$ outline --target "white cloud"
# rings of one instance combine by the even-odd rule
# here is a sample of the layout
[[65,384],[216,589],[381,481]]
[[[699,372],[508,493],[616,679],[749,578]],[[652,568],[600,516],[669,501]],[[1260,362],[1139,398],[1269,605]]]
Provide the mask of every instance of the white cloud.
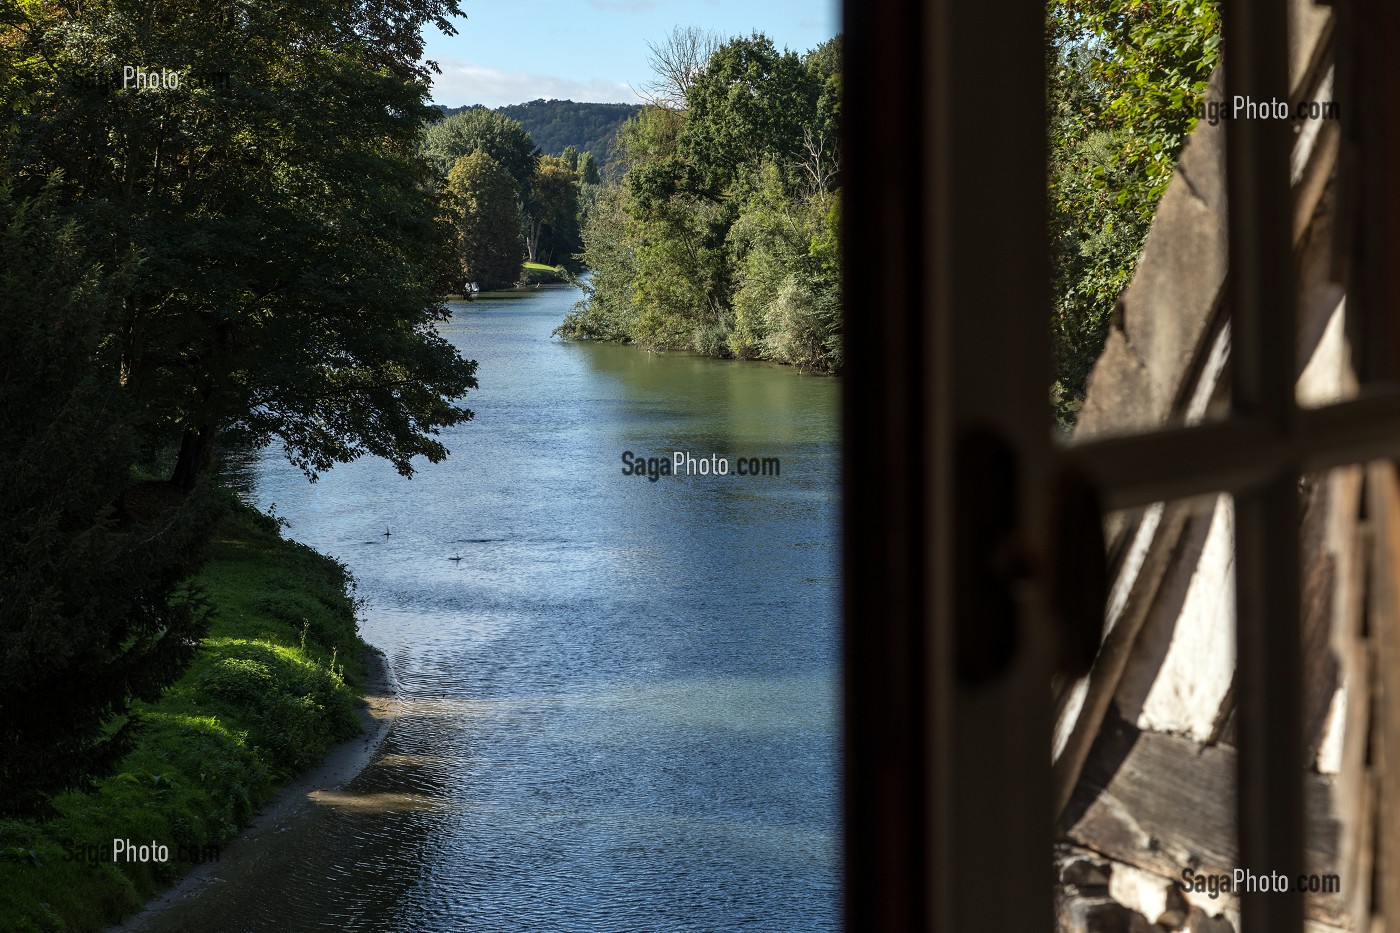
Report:
[[525,102],[536,99],[563,99],[575,101],[637,103],[640,99],[627,83],[595,79],[580,81],[556,76],[506,72],[458,59],[437,58],[442,74],[435,76],[432,97],[435,103],[450,106],[481,103],[490,107]]

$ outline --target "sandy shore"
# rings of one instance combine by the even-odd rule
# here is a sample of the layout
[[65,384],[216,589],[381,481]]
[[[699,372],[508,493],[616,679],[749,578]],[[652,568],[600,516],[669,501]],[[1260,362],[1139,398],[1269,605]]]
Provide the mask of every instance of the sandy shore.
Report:
[[282,789],[258,814],[248,828],[223,846],[219,861],[196,866],[178,882],[147,903],[144,909],[123,923],[108,929],[108,933],[141,933],[153,927],[169,913],[199,898],[208,887],[239,877],[259,863],[277,836],[308,816],[317,805],[312,797],[321,792],[340,789],[370,764],[399,714],[396,685],[383,654],[372,647],[365,658],[369,669],[365,685],[366,706],[359,711],[365,733],[332,749],[319,765]]

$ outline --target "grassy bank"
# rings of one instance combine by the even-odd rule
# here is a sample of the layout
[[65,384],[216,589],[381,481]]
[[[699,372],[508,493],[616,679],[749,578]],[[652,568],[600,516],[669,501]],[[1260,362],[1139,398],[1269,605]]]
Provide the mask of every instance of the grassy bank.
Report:
[[550,266],[545,264],[525,262],[521,266],[520,278],[514,287],[475,292],[470,295],[452,294],[443,297],[448,301],[459,301],[482,297],[493,298],[523,297],[533,293],[534,289],[541,285],[550,284],[576,284],[576,280],[564,266]]
[[551,266],[539,263],[522,263],[522,283],[529,286],[559,282],[566,283],[570,282],[571,278],[563,266]]
[[[212,626],[192,667],[158,702],[137,707],[144,729],[133,752],[91,793],[71,792],[56,799],[56,815],[43,821],[0,820],[0,929],[96,931],[141,907],[146,899],[237,833],[278,786],[320,759],[329,748],[361,731],[355,710],[364,673],[348,574],[340,564],[282,536],[276,522],[242,506],[220,528],[199,581],[214,611]],[[168,847],[167,863],[113,861],[113,840]]]

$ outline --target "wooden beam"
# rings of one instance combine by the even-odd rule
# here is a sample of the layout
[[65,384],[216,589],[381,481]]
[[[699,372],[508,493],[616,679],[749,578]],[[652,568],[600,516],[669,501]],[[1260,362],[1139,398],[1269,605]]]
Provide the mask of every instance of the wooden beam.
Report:
[[[1139,730],[1120,719],[1108,720],[1085,768],[1082,779],[1061,821],[1061,830],[1069,839],[1108,857],[1180,883],[1187,867],[1204,874],[1229,874],[1241,866],[1256,872],[1285,870],[1282,864],[1266,860],[1243,865],[1237,839],[1236,750],[1223,745],[1203,746],[1183,738]],[[1332,812],[1330,780],[1311,771],[1305,778],[1304,806],[1299,815],[1305,817],[1308,866],[1338,865],[1338,824]],[[1309,895],[1300,903],[1308,919],[1345,926],[1345,891],[1332,895]],[[1298,904],[1298,898],[1271,896]]]
[[1107,510],[1120,509],[1220,492],[1245,490],[1284,470],[1310,472],[1387,457],[1400,458],[1400,392],[1382,387],[1363,392],[1360,397],[1320,408],[1296,411],[1293,433],[1280,432],[1264,417],[1248,417],[1166,429],[1150,434],[1103,439],[1070,446],[1062,451],[1063,459],[1093,476],[1100,485]]

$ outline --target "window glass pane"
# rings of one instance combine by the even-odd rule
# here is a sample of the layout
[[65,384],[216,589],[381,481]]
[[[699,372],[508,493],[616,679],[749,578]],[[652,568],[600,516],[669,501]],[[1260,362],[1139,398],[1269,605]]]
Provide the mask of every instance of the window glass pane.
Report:
[[1055,748],[1057,791],[1069,798],[1060,820],[1056,864],[1059,880],[1058,912],[1061,930],[1131,929],[1136,922],[1178,929],[1190,919],[1200,930],[1211,916],[1232,922],[1233,900],[1221,891],[1221,878],[1236,869],[1235,752],[1231,738],[1235,660],[1234,514],[1230,495],[1154,504],[1145,509],[1113,513],[1108,519],[1111,583],[1104,644],[1088,678],[1060,687]]
[[[1128,29],[1109,26],[1118,20],[1082,17],[1076,4],[1050,2],[1050,173],[1053,361],[1051,401],[1061,439],[1081,441],[1215,419],[1228,410],[1231,348],[1226,277],[1229,256],[1225,140],[1230,119],[1256,119],[1227,99],[1218,67],[1220,21],[1213,7],[1204,4],[1188,19],[1175,7],[1143,12]],[[1353,218],[1337,213],[1342,115],[1326,32],[1326,7],[1293,12],[1292,226],[1298,305],[1298,402],[1309,407],[1348,397],[1356,391],[1355,372],[1366,372],[1351,348],[1362,339],[1378,345],[1394,336],[1346,319],[1344,295],[1348,275],[1383,308],[1386,289],[1375,260],[1349,271],[1340,251]],[[1363,231],[1377,243],[1378,230]]]
[[1311,474],[1299,479],[1301,710],[1305,859],[1301,874],[1281,864],[1240,865],[1235,808],[1236,752],[1240,723],[1234,690],[1236,674],[1232,499],[1221,495],[1111,514],[1108,521],[1112,575],[1105,641],[1089,678],[1059,687],[1055,752],[1059,790],[1080,754],[1084,756],[1061,817],[1057,850],[1059,929],[1093,931],[1140,920],[1174,929],[1239,930],[1239,896],[1244,885],[1304,897],[1304,916],[1319,929],[1369,929],[1373,906],[1397,884],[1383,867],[1396,853],[1386,829],[1395,825],[1396,799],[1391,787],[1400,756],[1400,707],[1395,700],[1400,622],[1400,488],[1392,465],[1371,463]]
[[360,581],[365,639],[386,651],[403,709],[375,763],[344,792],[317,796],[316,833],[302,836],[290,884],[258,874],[253,898],[231,886],[204,900],[201,917],[248,911],[309,919],[372,908],[394,919],[381,929],[454,930],[506,916],[527,929],[585,928],[660,927],[740,929],[752,910],[794,929],[835,930],[839,923],[839,429],[840,380],[764,363],[661,354],[599,342],[559,343],[548,336],[579,296],[571,287],[457,303],[443,333],[481,360],[474,420],[447,437],[465,451],[406,483],[388,467],[368,460],[338,468],[311,486],[273,450],[249,464],[252,500],[289,518],[293,536],[345,559]]
[[1134,14],[1132,28],[1120,28],[1115,17],[1084,16],[1077,4],[1049,2],[1050,74],[1049,176],[1053,306],[1051,326],[1054,355],[1050,401],[1062,436],[1079,439],[1147,430],[1167,424],[1199,421],[1210,412],[1223,355],[1219,308],[1227,261],[1224,184],[1224,124],[1197,119],[1203,105],[1220,96],[1210,84],[1218,57],[1219,17],[1212,5],[1200,5],[1189,19],[1177,7],[1147,7]]
[[1378,813],[1387,796],[1382,783],[1386,769],[1375,753],[1386,722],[1392,722],[1384,698],[1393,664],[1386,661],[1386,653],[1394,651],[1395,616],[1384,600],[1396,583],[1389,538],[1395,531],[1385,510],[1372,511],[1394,496],[1393,473],[1388,467],[1358,465],[1307,475],[1300,484],[1301,538],[1302,739],[1305,771],[1305,868],[1301,877],[1289,880],[1293,888],[1305,894],[1305,915],[1311,920],[1347,929],[1368,929],[1380,840],[1375,834]]

